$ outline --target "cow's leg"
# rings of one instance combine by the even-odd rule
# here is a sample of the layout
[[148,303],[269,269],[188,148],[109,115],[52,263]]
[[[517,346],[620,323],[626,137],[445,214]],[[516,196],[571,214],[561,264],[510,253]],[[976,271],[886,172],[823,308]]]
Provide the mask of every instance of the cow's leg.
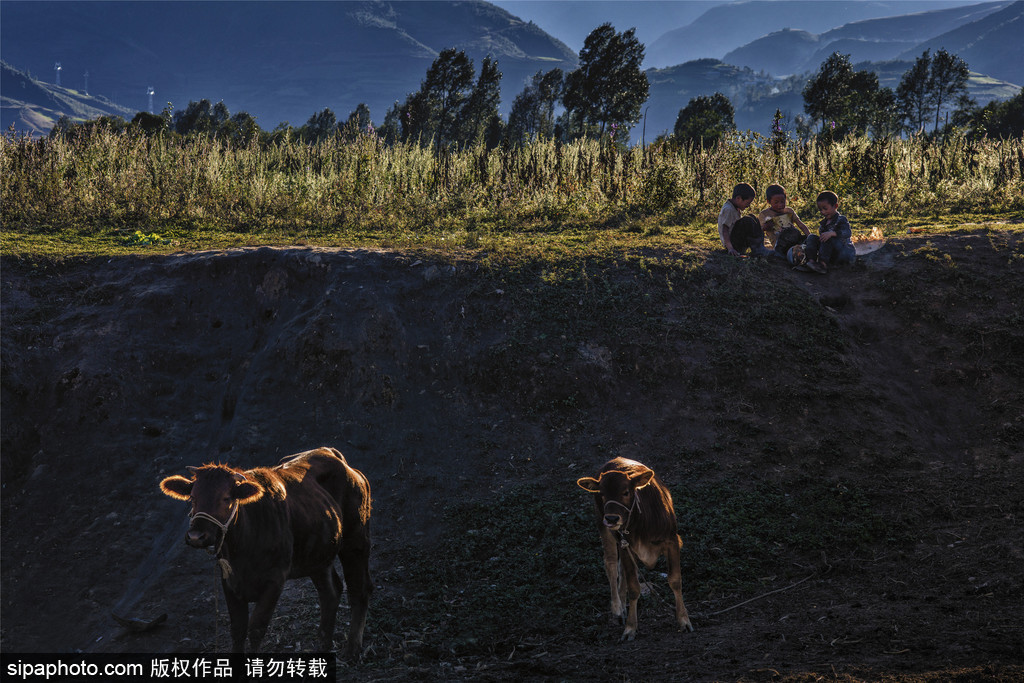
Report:
[[320,625],[319,629],[322,651],[327,652],[332,651],[337,610],[340,599],[342,586],[341,581],[333,567],[329,564],[321,573],[310,575],[318,594],[320,609]]
[[694,630],[689,618],[687,610],[683,601],[682,590],[680,549],[682,544],[678,535],[675,541],[666,541],[665,553],[667,557],[669,569],[668,574],[668,582],[675,599],[675,613],[676,621],[680,629]]
[[248,629],[249,613],[247,601],[235,594],[228,586],[226,582],[222,582],[223,590],[230,620],[230,627],[232,643],[232,651],[236,653],[245,653],[245,641]]
[[270,581],[267,586],[257,600],[250,617],[248,634],[251,652],[258,652],[270,620],[284,586],[285,577],[282,576],[276,580]]
[[627,613],[625,627],[619,641],[632,641],[635,637],[638,625],[638,602],[641,590],[639,580],[637,562],[630,550],[624,549],[621,555],[622,559],[621,564],[622,578],[626,587]]
[[369,570],[369,554],[370,546],[368,529],[365,538],[353,539],[346,539],[344,546],[339,553],[344,575],[350,609],[350,624],[345,653],[345,657],[350,660],[357,660],[362,651],[362,641],[369,601],[373,588]]
[[609,585],[610,595],[610,609],[612,616],[621,622],[625,620],[626,614],[624,609],[621,590],[622,586],[619,567],[620,563],[618,543],[612,532],[602,525],[599,529],[602,543],[604,566]]

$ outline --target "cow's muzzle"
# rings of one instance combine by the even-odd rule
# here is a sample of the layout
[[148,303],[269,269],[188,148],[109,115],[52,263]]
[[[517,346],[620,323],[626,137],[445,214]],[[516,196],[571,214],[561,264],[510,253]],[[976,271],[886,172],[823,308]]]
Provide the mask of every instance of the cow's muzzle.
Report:
[[603,519],[604,525],[610,529],[615,530],[619,528],[622,524],[622,518],[620,515],[612,514],[605,514]]
[[213,545],[216,539],[215,534],[211,534],[205,531],[199,530],[194,528],[190,528],[187,533],[185,539],[185,543],[190,546],[196,548],[207,548]]

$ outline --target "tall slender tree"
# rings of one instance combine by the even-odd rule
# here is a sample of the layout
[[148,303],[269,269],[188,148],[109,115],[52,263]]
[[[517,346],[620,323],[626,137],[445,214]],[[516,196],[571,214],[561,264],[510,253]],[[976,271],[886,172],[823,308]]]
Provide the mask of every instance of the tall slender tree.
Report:
[[935,126],[934,131],[938,131],[941,113],[943,106],[953,103],[957,97],[967,95],[967,84],[969,76],[969,70],[965,60],[940,48],[932,59],[928,82],[929,100],[935,111]]
[[432,139],[437,150],[458,142],[459,136],[460,117],[470,96],[473,85],[474,67],[464,51],[449,48],[441,51],[428,70],[419,90],[409,95],[399,114],[403,140],[425,142]]
[[820,122],[822,127],[831,122],[839,122],[845,114],[849,98],[853,71],[849,56],[834,51],[822,64],[803,89],[804,109],[812,120]]
[[924,130],[925,123],[930,116],[932,104],[929,95],[929,82],[932,58],[929,50],[925,50],[915,61],[912,67],[904,73],[898,86],[896,92],[897,105],[901,116],[907,123],[907,128],[912,131],[919,132]]
[[555,105],[562,96],[563,91],[564,75],[561,69],[555,68],[545,73],[539,71],[531,78],[531,82],[514,99],[508,120],[507,134],[510,140],[517,144],[521,143],[531,136],[552,136],[554,132],[554,118]]
[[489,56],[483,60],[478,78],[459,116],[461,123],[457,142],[462,146],[470,145],[479,140],[487,137],[487,133],[495,124],[495,120],[500,120],[498,109],[500,102],[500,82],[503,74],[498,69],[498,62]]
[[634,28],[618,34],[610,23],[604,23],[589,34],[579,55],[579,67],[567,75],[563,100],[569,119],[579,121],[587,131],[595,131],[602,136],[611,125],[627,130],[639,120],[641,108],[649,93],[649,82],[641,67],[645,51],[643,44],[636,38]]

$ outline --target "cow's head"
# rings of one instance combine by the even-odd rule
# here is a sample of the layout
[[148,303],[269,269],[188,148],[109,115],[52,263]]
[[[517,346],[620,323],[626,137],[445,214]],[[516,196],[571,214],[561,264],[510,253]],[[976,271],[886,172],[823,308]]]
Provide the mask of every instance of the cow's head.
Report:
[[185,540],[188,545],[199,548],[204,548],[221,543],[237,513],[238,506],[256,501],[263,495],[264,489],[256,482],[246,479],[244,475],[225,466],[209,464],[198,468],[191,467],[187,468],[192,475],[191,479],[177,474],[160,481],[160,489],[170,497],[191,503],[190,524]]
[[597,479],[590,477],[584,477],[577,480],[578,485],[585,490],[596,495],[598,504],[603,510],[603,522],[606,527],[614,531],[620,530],[628,524],[630,515],[637,505],[637,491],[652,482],[654,475],[654,471],[641,465],[639,469],[629,472],[614,470],[602,472]]

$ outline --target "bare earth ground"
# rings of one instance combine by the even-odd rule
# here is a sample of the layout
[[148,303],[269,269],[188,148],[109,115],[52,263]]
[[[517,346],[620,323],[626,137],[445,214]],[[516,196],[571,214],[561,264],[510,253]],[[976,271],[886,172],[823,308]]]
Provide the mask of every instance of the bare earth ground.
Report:
[[[1024,244],[1018,225],[895,240],[854,266],[822,276],[713,254],[692,266],[654,268],[630,259],[585,265],[568,304],[549,288],[547,272],[494,273],[483,256],[451,265],[425,263],[408,254],[302,248],[241,250],[55,263],[2,262],[2,646],[5,652],[188,652],[226,649],[227,618],[211,558],[184,546],[185,508],[158,493],[159,478],[211,460],[247,467],[320,445],[337,446],[373,484],[374,592],[363,662],[339,671],[351,680],[786,680],[1007,681],[1024,679]],[[597,534],[587,520],[591,502],[573,482],[618,454],[650,464],[674,492],[684,540],[684,590],[696,632],[675,631],[663,578],[653,571],[636,642],[621,644],[609,618]],[[740,491],[778,491],[782,502],[811,489],[854,501],[869,531],[826,546],[816,533],[729,545],[728,527],[708,521],[728,500],[713,497]],[[571,574],[530,573],[524,559],[563,540],[517,534],[517,516],[542,507],[580,527]],[[315,638],[314,594],[307,582],[292,582],[279,606],[266,643],[274,651],[308,650]],[[424,576],[506,513],[504,538],[522,555],[461,565],[438,605]],[[540,597],[521,612],[498,599],[473,602],[468,592],[507,590]],[[142,634],[128,633],[112,620],[110,612],[147,619],[167,613],[166,624]],[[752,516],[799,528],[800,507],[776,511],[773,503]],[[720,573],[750,552],[753,575]],[[478,519],[450,512],[466,501],[484,506]],[[521,508],[493,506],[525,492],[532,502]],[[488,629],[482,643],[459,630]],[[574,606],[567,623],[555,597]],[[841,540],[847,519],[832,513]],[[696,505],[688,491],[712,492]]]

